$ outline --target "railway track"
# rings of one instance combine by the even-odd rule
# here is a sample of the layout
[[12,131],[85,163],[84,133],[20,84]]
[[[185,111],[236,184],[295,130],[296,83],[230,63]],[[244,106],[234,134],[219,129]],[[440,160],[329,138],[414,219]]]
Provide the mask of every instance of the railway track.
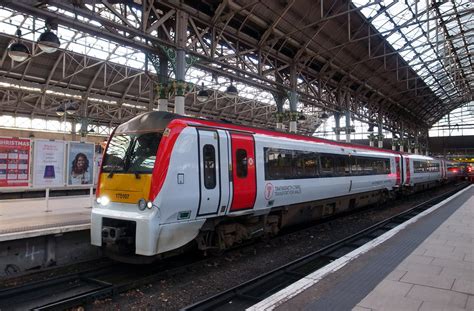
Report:
[[313,272],[356,249],[433,206],[467,186],[467,183],[462,185],[448,192],[417,205],[412,208],[369,227],[344,239],[332,244],[283,266],[255,278],[249,281],[189,306],[182,309],[187,311],[196,310],[243,310],[257,303]]
[[87,304],[99,299],[109,298],[126,291],[160,279],[183,270],[189,265],[196,262],[196,258],[192,256],[181,256],[179,260],[169,261],[161,261],[154,264],[140,266],[120,263],[113,263],[109,266],[71,274],[55,277],[51,279],[38,281],[15,287],[0,290],[0,310],[62,310]]
[[[91,303],[95,300],[109,298],[121,293],[184,271],[191,265],[208,260],[187,255],[167,261],[160,261],[154,264],[139,266],[115,263],[109,266],[90,270],[83,272],[60,276],[47,280],[34,282],[19,286],[0,290],[0,310],[16,309],[21,310],[29,309],[36,310],[61,310]],[[360,246],[433,205],[463,188],[459,186],[453,190],[416,206],[405,212],[382,222],[309,255],[238,286],[190,306],[185,310],[240,310],[257,302],[292,283],[302,277]]]

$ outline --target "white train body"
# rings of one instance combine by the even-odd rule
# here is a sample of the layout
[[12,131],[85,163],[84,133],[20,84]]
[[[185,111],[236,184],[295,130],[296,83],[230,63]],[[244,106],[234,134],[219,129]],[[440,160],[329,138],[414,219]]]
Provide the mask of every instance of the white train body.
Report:
[[[382,200],[404,187],[413,187],[419,183],[440,182],[443,178],[441,161],[425,156],[402,154],[386,150],[340,143],[307,137],[188,118],[160,112],[152,112],[137,117],[118,127],[109,141],[101,171],[98,189],[98,201],[92,211],[91,239],[93,244],[127,256],[132,255],[154,256],[177,250],[195,240],[201,249],[222,249],[248,238],[269,233],[276,233],[282,226],[328,216],[342,211]],[[439,170],[422,172],[416,168],[420,161],[439,165]],[[146,149],[142,137],[154,148],[145,152],[144,161],[139,163],[140,148]]]

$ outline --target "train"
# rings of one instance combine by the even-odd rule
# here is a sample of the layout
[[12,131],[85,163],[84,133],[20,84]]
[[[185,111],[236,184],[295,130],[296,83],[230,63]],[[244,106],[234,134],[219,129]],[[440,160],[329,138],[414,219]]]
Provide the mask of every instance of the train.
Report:
[[138,116],[116,127],[107,143],[100,170],[95,202],[91,214],[91,244],[102,248],[107,255],[118,260],[137,260],[144,262],[180,253],[191,245],[205,252],[222,251],[252,238],[276,235],[283,227],[315,220],[371,204],[382,204],[393,197],[432,187],[454,179],[457,175],[452,162],[427,156],[400,152],[245,126],[178,115],[166,112],[152,111]]

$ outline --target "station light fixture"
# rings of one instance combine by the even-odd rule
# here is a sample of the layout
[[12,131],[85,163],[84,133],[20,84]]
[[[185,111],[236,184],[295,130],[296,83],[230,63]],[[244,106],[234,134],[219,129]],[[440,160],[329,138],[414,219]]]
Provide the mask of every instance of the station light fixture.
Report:
[[226,96],[229,98],[233,99],[237,98],[238,94],[238,90],[237,89],[233,84],[233,80],[231,78],[231,82],[230,86],[227,87],[226,92]]
[[207,90],[204,88],[204,84],[203,82],[200,90],[197,95],[197,99],[199,102],[203,102],[207,100],[209,98],[209,94]]
[[65,112],[65,110],[63,106],[62,105],[60,106],[56,109],[56,114],[59,116],[64,116]]
[[77,109],[77,108],[74,103],[69,103],[66,107],[66,109],[65,110],[68,115],[72,115],[72,114],[76,113]]
[[41,50],[46,53],[53,53],[57,51],[60,46],[60,42],[56,34],[54,33],[50,30],[49,26],[47,26],[47,30],[42,34],[40,36],[37,42],[38,45]]
[[21,34],[21,30],[17,28],[16,34],[18,38],[9,45],[8,50],[8,54],[10,58],[14,61],[18,62],[22,62],[26,60],[30,55],[30,52],[27,46],[21,42],[20,43]]
[[306,121],[306,117],[303,113],[302,111],[299,116],[297,121],[300,123],[302,123]]
[[329,117],[329,115],[325,112],[327,111],[323,111],[323,112],[320,117],[322,119],[328,119]]

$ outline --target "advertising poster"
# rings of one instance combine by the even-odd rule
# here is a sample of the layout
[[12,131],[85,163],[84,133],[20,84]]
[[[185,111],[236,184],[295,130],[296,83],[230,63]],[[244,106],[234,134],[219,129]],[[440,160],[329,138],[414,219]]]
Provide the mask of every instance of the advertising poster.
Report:
[[29,179],[30,157],[30,139],[10,138],[0,138],[0,187],[15,187],[28,186]]
[[94,165],[94,144],[87,143],[83,143],[69,142],[67,166],[68,168],[68,175],[67,179],[68,181],[68,185],[92,185],[94,181],[93,179]]
[[63,186],[64,182],[65,168],[64,170],[65,147],[65,141],[35,140],[34,148],[33,167],[33,187],[46,187]]

